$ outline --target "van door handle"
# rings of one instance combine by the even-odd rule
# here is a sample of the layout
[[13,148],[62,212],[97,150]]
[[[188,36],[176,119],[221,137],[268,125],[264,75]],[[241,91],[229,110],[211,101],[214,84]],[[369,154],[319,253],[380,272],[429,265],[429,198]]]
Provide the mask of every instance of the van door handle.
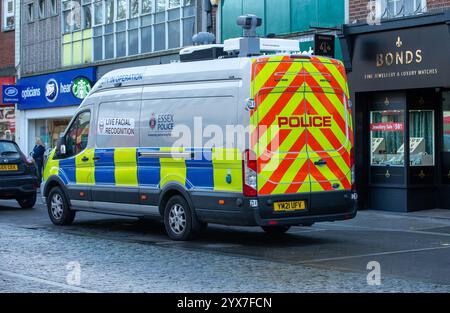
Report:
[[92,158],[95,162],[96,161],[100,160],[100,157],[96,156]]
[[81,159],[83,162],[87,162],[89,159],[89,158],[85,156]]
[[314,165],[318,166],[322,166],[327,165],[327,161],[326,161],[322,159],[319,160],[315,162],[314,161]]

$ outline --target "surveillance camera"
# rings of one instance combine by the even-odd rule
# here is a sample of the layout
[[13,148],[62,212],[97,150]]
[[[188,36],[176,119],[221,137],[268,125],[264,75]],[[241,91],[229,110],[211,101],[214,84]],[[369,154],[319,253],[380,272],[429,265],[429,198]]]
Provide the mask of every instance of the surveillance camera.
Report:
[[243,27],[245,29],[251,30],[250,29],[258,27],[262,25],[262,19],[256,16],[257,15],[248,14],[243,16],[238,17],[237,22],[238,25]]

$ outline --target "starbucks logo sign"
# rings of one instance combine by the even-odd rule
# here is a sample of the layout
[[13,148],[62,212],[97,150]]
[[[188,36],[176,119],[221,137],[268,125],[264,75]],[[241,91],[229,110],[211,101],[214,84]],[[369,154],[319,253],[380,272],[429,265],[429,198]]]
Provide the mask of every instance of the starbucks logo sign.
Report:
[[83,99],[87,97],[87,96],[91,90],[92,86],[90,81],[85,77],[79,77],[75,79],[74,79],[72,84],[72,88],[71,88],[73,96],[79,99]]

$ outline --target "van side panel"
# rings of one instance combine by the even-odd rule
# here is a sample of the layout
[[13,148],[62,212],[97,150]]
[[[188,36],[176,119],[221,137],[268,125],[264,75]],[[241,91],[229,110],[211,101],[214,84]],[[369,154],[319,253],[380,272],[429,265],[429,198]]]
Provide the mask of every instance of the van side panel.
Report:
[[[242,192],[242,159],[240,150],[235,147],[224,147],[227,126],[236,126],[238,115],[236,103],[239,85],[238,81],[233,80],[227,81],[220,81],[198,84],[185,84],[161,86],[148,86],[144,87],[141,111],[140,126],[141,130],[138,158],[139,184],[148,187],[163,188],[168,184],[178,184],[183,186],[188,190],[236,192]],[[156,181],[154,175],[158,175],[160,181]],[[143,156],[139,154],[146,151]],[[151,173],[152,177],[147,176]]]

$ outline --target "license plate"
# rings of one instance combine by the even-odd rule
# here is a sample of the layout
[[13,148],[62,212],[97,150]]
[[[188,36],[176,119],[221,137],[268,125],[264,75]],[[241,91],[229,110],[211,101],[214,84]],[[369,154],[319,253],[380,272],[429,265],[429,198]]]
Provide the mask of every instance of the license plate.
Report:
[[275,202],[274,205],[274,209],[276,212],[285,211],[292,211],[305,210],[306,208],[306,201],[302,200],[300,201],[293,201],[279,202]]
[[15,164],[9,164],[7,165],[0,165],[0,171],[14,171],[18,170],[18,166]]

